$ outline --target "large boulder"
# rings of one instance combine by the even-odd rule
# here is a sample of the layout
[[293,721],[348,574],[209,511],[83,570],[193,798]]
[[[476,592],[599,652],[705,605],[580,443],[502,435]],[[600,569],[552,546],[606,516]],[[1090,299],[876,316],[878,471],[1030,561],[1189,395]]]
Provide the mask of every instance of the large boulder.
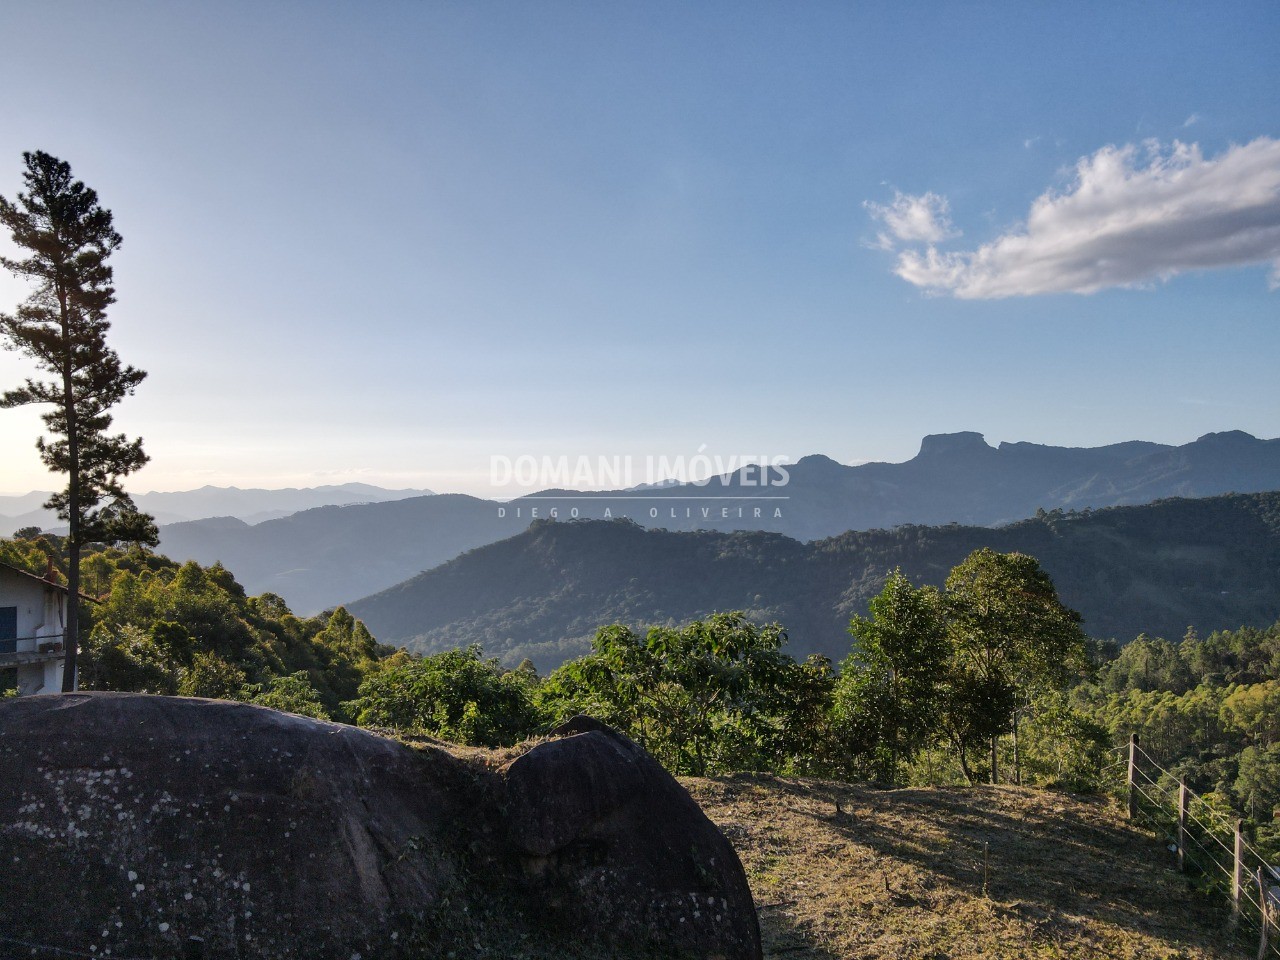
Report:
[[755,960],[761,955],[755,914],[740,864],[728,843],[677,783],[638,747],[605,726],[582,720],[497,771],[481,755],[467,761],[431,745],[415,749],[358,729],[234,703],[125,694],[84,693],[15,699],[0,703],[0,953],[69,951],[69,955],[196,958],[312,958],[653,956]]
[[545,907],[557,927],[581,937],[597,936],[602,929],[627,942],[658,943],[699,956],[710,952],[723,957],[760,957],[761,947],[751,894],[737,855],[687,792],[644,750],[608,726],[580,716],[555,731],[562,737],[534,748],[505,767],[508,833],[527,874],[541,879]]

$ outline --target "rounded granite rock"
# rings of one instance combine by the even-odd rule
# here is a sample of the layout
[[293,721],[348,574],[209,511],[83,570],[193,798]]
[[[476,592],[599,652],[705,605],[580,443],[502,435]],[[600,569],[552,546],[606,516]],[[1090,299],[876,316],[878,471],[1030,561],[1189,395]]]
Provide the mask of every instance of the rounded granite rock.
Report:
[[363,960],[441,956],[520,957],[595,956],[623,957],[660,956],[758,960],[760,952],[757,922],[740,864],[730,846],[679,785],[641,749],[601,724],[538,745],[499,772],[432,746],[414,748],[360,729],[238,703],[114,693],[78,693],[6,700],[0,709],[0,954],[138,957]]

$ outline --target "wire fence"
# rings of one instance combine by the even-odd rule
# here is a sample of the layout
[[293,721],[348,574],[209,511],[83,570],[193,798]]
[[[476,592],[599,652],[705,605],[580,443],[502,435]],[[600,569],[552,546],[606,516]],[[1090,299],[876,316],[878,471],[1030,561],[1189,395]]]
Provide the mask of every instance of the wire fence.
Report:
[[1280,957],[1280,869],[1270,864],[1245,835],[1243,819],[1223,813],[1154,760],[1142,748],[1135,734],[1128,745],[1117,749],[1117,758],[1103,767],[1104,777],[1127,808],[1131,821],[1150,830],[1164,842],[1180,868],[1211,894],[1222,896],[1231,904],[1233,922],[1248,941],[1256,939],[1258,960]]

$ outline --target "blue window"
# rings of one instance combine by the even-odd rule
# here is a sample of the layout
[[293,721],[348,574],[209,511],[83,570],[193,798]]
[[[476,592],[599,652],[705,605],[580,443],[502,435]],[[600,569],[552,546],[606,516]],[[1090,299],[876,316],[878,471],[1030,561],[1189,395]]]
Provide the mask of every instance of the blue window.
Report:
[[0,607],[0,654],[7,653],[12,653],[16,652],[17,626],[17,606]]

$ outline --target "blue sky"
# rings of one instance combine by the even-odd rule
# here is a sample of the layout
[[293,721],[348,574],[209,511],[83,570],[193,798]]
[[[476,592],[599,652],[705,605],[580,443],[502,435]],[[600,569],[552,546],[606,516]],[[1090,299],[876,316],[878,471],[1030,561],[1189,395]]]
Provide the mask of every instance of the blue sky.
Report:
[[[1280,436],[1280,291],[1273,290],[1280,237],[1280,5],[1265,3],[692,3],[70,4],[7,4],[0,16],[7,54],[0,61],[0,195],[17,191],[23,150],[44,149],[66,160],[114,212],[125,243],[117,256],[112,345],[151,376],[118,411],[118,426],[143,437],[154,461],[128,484],[137,491],[219,484],[278,486],[357,481],[487,494],[492,456],[800,456],[819,451],[844,462],[909,459],[923,434],[970,429],[1001,439],[1087,447],[1131,438],[1183,443],[1214,429]],[[0,411],[0,492],[52,487],[35,454],[36,411]],[[0,352],[0,384],[25,376],[26,360]],[[0,276],[0,310],[12,309],[23,289]]]

